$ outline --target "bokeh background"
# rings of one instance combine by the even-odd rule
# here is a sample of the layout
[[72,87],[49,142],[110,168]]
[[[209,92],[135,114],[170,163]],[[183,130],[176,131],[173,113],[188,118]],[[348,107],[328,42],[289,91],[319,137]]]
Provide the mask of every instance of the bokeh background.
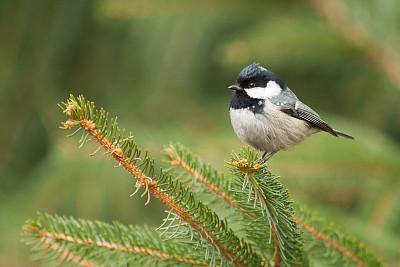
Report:
[[238,150],[242,145],[231,130],[228,109],[231,93],[226,87],[234,81],[241,68],[255,61],[272,70],[291,87],[302,100],[317,110],[336,127],[354,135],[355,141],[334,138],[327,134],[317,134],[289,152],[281,152],[271,159],[270,167],[274,173],[281,175],[293,198],[307,205],[365,242],[387,266],[400,266],[400,46],[400,2],[396,0],[234,1],[164,1],[160,0],[144,1],[102,0],[96,1],[0,0],[0,111],[1,117],[0,150],[0,266],[38,266],[30,257],[29,249],[20,243],[20,230],[24,221],[39,211],[107,221],[117,220],[127,224],[144,223],[156,226],[161,222],[163,207],[155,201],[145,208],[144,199],[128,197],[135,187],[129,176],[99,153],[94,158],[88,155],[97,148],[92,144],[78,150],[76,138],[66,138],[66,133],[57,128],[64,117],[56,104],[71,93],[84,95],[120,118],[121,126],[133,131],[139,143],[160,161],[162,145],[177,140],[225,172],[224,162],[233,150]]

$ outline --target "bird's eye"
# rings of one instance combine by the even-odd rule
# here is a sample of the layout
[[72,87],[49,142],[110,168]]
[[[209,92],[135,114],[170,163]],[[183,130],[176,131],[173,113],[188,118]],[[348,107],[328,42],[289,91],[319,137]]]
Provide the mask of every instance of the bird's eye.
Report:
[[253,88],[257,85],[253,82],[250,82],[249,84],[249,88]]

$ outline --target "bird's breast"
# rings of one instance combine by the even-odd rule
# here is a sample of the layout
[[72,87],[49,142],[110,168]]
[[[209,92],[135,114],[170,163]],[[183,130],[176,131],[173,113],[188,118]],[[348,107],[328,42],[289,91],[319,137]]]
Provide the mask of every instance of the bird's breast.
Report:
[[262,112],[256,113],[252,111],[250,107],[242,108],[233,108],[231,105],[230,112],[231,124],[238,137],[244,142],[262,151],[276,151],[288,148],[298,143],[311,133],[310,128],[304,121],[294,118],[283,112],[277,106],[266,100],[263,104]]

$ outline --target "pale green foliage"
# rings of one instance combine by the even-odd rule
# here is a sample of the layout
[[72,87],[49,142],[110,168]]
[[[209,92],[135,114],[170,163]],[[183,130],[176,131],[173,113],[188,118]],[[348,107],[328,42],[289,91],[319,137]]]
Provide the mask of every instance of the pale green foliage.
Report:
[[[164,154],[168,161],[172,162],[178,157],[184,162],[192,169],[196,171],[199,174],[207,178],[207,180],[225,192],[229,191],[230,181],[230,177],[225,176],[223,173],[215,169],[210,165],[205,163],[198,157],[189,151],[187,148],[180,144],[171,144],[164,149],[165,153]],[[174,168],[176,172],[181,170],[183,174],[186,174],[186,179],[192,180],[193,184],[197,184],[200,182],[196,179],[180,168]],[[198,190],[205,191],[204,186]]]
[[[175,219],[167,224],[168,228],[162,230],[169,233],[172,228],[176,231],[181,228],[190,227],[190,230],[183,230],[183,232],[188,233],[186,241],[190,243],[197,239],[204,249],[205,258],[213,264],[223,265],[230,264],[234,259],[225,256],[224,258],[215,243],[214,237],[227,250],[234,253],[235,257],[246,264],[253,265],[261,265],[261,260],[257,254],[253,253],[252,248],[246,243],[235,235],[235,234],[229,227],[226,221],[220,220],[217,214],[208,207],[196,199],[191,190],[180,182],[172,179],[170,175],[160,168],[159,171],[155,171],[154,161],[149,157],[147,151],[143,154],[134,141],[130,133],[127,137],[117,124],[117,118],[109,118],[108,113],[101,109],[96,109],[93,102],[86,101],[81,95],[77,98],[71,95],[67,102],[60,105],[63,111],[70,107],[70,117],[76,121],[89,120],[93,122],[101,135],[108,139],[114,146],[122,149],[127,157],[140,168],[143,173],[151,180],[156,180],[159,188],[166,193],[173,199],[193,218],[206,229],[205,231],[212,235],[208,241],[202,236],[198,235],[193,227],[185,222]],[[85,143],[88,137],[85,131],[80,140],[81,146]],[[81,124],[75,124],[78,129],[84,128]],[[147,193],[147,184],[144,193]]]
[[[178,157],[190,168],[195,171],[232,198],[238,206],[236,212],[227,216],[228,221],[234,223],[240,220],[241,224],[239,228],[245,233],[246,240],[253,244],[257,251],[265,257],[271,259],[274,252],[273,238],[271,234],[272,229],[271,224],[277,230],[277,234],[279,245],[279,252],[283,266],[291,266],[299,262],[301,257],[301,239],[299,230],[296,224],[290,217],[293,213],[293,205],[290,199],[287,191],[279,182],[268,170],[266,164],[262,163],[259,156],[248,149],[243,150],[239,155],[235,155],[229,162],[229,167],[234,175],[227,180],[224,175],[213,168],[209,165],[204,163],[197,157],[190,153],[189,150],[178,144],[169,146],[166,151],[172,151],[176,157],[172,157],[170,153],[166,153],[167,159],[172,162]],[[244,160],[249,172],[246,174],[243,169],[236,167]],[[204,191],[210,191],[210,189],[203,186],[203,190],[197,190],[198,194],[203,194]],[[225,204],[227,203],[220,200],[216,203]],[[257,169],[251,167],[256,165]],[[182,168],[174,168],[179,170]]]
[[[265,163],[261,162],[259,155],[246,148],[227,163],[233,175],[229,178],[203,162],[182,146],[173,144],[168,148],[179,158],[181,165],[172,154],[167,153],[168,159],[174,167],[167,171],[161,168],[157,169],[151,157],[137,146],[131,134],[126,135],[119,127],[116,118],[109,118],[108,113],[102,109],[96,109],[93,102],[86,101],[81,95],[77,98],[72,96],[60,106],[69,117],[63,128],[77,128],[73,134],[82,131],[80,146],[84,145],[91,135],[98,140],[108,139],[107,152],[119,161],[123,158],[140,168],[135,172],[130,172],[139,180],[144,178],[148,182],[137,185],[138,190],[143,188],[143,195],[152,193],[171,209],[161,226],[155,230],[144,227],[126,227],[118,223],[108,224],[63,217],[39,214],[38,218],[27,222],[24,229],[25,240],[44,258],[82,264],[83,260],[92,260],[99,265],[126,265],[133,264],[167,266],[181,264],[220,266],[264,266],[277,264],[281,266],[308,265],[316,261],[314,255],[322,247],[328,252],[323,254],[335,263],[339,255],[342,261],[348,263],[349,259],[325,243],[319,244],[312,234],[303,240],[299,226],[293,218],[294,214],[293,202],[290,198],[288,191],[268,169]],[[338,240],[350,251],[363,262],[375,266],[379,264],[365,249],[361,244],[341,236]],[[318,224],[333,239],[336,232]],[[157,191],[148,185],[154,180]],[[301,213],[305,222],[311,217]],[[146,178],[140,177],[138,171],[142,173]]]
[[[288,227],[277,234],[280,238],[281,247],[285,248],[290,247],[289,251],[280,251],[282,254],[286,252],[293,258],[293,244],[303,251],[297,251],[298,255],[302,253],[302,266],[326,266],[331,264],[335,266],[354,266],[354,262],[337,249],[332,247],[330,243],[324,242],[306,229],[302,229],[303,237],[302,246],[297,242],[300,230],[294,221],[290,217],[295,214],[293,204],[289,199],[287,191],[274,175],[270,173],[266,165],[260,162],[260,157],[249,149],[245,149],[238,155],[234,154],[228,165],[235,176],[229,178],[229,184],[220,181],[224,176],[211,166],[203,162],[186,148],[181,145],[171,145],[166,149],[170,149],[178,156],[191,168],[209,180],[221,185],[221,189],[230,194],[237,204],[247,212],[257,215],[255,220],[245,216],[241,216],[242,223],[240,229],[245,232],[246,239],[264,256],[272,257],[273,251],[271,231],[271,225],[274,221],[284,220],[277,224],[278,228]],[[316,219],[312,213],[303,207],[296,205],[296,215],[310,227],[314,227],[317,232],[326,235],[330,242],[337,242],[342,249],[346,250],[359,259],[366,266],[381,266],[380,262],[366,249],[365,245],[329,224],[322,219]],[[292,231],[292,247],[288,243],[288,230]],[[265,207],[265,200],[268,204],[271,211],[261,208],[261,203]],[[241,166],[252,172],[245,176],[243,170]],[[166,153],[167,158],[170,162],[175,158]],[[238,219],[237,217],[227,217],[228,221]],[[199,188],[196,192],[203,192]],[[181,169],[174,166],[177,171]],[[279,209],[284,206],[287,209]]]
[[[321,234],[327,237],[330,241],[340,245],[343,250],[347,251],[356,257],[367,266],[382,266],[378,259],[367,249],[365,245],[350,235],[341,231],[340,228],[331,223],[327,223],[324,219],[318,217],[317,215],[313,214],[304,207],[298,206],[296,214],[300,218],[310,226],[317,230]],[[354,266],[355,262],[351,260],[336,249],[333,249],[331,244],[323,241],[319,238],[307,231],[304,231],[303,238],[305,239],[304,250],[311,262],[315,264],[315,266]]]
[[[230,166],[231,170],[234,175],[231,192],[233,192],[240,206],[252,213],[256,216],[259,229],[251,234],[256,238],[262,236],[263,230],[275,231],[278,240],[279,248],[279,253],[282,259],[283,266],[292,266],[298,263],[301,258],[302,243],[299,229],[297,225],[291,217],[294,213],[293,202],[289,197],[289,192],[268,169],[266,163],[264,163],[258,154],[246,148],[238,155],[234,155],[230,162]],[[259,244],[271,243],[271,233],[270,240],[259,240]]]
[[[145,226],[125,226],[117,222],[110,224],[95,221],[91,221],[62,216],[43,214],[39,213],[36,219],[27,221],[23,238],[34,250],[38,252],[41,258],[51,260],[57,259],[59,255],[66,251],[96,264],[107,266],[124,266],[134,262],[139,265],[146,266],[182,266],[192,266],[187,262],[181,262],[191,260],[200,263],[206,263],[203,257],[195,247],[172,240],[163,240],[158,232]],[[51,234],[55,233],[67,236],[70,240],[64,240],[61,238],[43,238],[41,231]],[[54,250],[45,247],[53,243],[59,244],[59,248]],[[71,261],[73,257],[66,257],[64,262],[77,263]],[[164,253],[164,258],[154,257],[158,254]],[[135,253],[129,252],[129,249],[138,251]]]
[[[204,177],[209,182],[218,188],[220,193],[228,194],[230,186],[230,177],[215,169],[211,165],[203,163],[200,158],[196,156],[181,144],[171,144],[164,149],[165,158],[171,165],[170,171],[174,173],[173,177],[192,189],[192,191],[201,201],[219,212],[219,216],[227,218],[230,224],[235,222],[228,219],[233,216],[236,214],[234,209],[224,201],[221,201],[221,196],[219,196],[209,188],[203,184],[201,182],[199,177],[195,177],[193,173],[188,173],[187,167],[196,172],[197,176]],[[179,165],[180,162],[187,164],[186,169]]]

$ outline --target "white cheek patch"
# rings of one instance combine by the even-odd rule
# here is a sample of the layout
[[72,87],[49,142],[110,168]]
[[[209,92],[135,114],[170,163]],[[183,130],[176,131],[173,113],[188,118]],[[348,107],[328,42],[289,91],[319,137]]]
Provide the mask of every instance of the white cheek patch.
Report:
[[282,90],[280,86],[274,81],[269,81],[266,87],[256,87],[248,89],[244,89],[248,96],[252,97],[250,98],[265,99],[263,100],[269,99],[280,94]]

